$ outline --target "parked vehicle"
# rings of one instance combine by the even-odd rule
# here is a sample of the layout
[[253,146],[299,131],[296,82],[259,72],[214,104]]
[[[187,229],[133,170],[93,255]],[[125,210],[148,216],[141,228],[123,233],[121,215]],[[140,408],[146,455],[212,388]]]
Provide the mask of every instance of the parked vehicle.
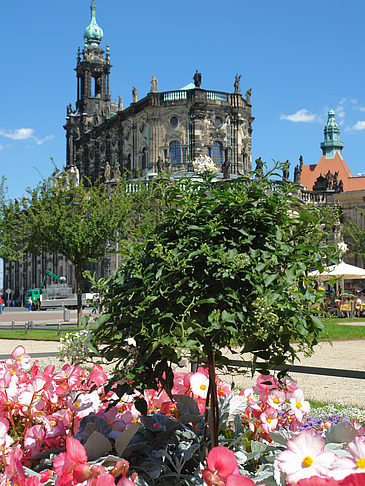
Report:
[[[30,289],[26,290],[24,298],[24,306],[28,305],[29,296],[32,300],[32,306],[33,310],[56,308],[64,307],[73,308],[77,308],[77,296],[73,292],[72,287],[66,285],[66,277],[59,277],[49,270],[46,270],[40,288]],[[91,305],[92,298],[92,294],[83,294],[82,299],[82,305],[85,306]],[[46,287],[47,278],[50,277],[58,282],[47,286]]]

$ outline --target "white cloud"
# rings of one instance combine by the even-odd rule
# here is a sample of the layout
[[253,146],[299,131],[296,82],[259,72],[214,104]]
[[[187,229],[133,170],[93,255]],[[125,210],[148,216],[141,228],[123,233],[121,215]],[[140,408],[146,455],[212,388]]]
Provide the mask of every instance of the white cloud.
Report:
[[365,130],[365,121],[357,121],[356,124],[351,127],[350,130],[361,131],[361,130]]
[[2,136],[14,140],[26,140],[30,139],[35,141],[39,145],[41,145],[47,141],[55,137],[52,135],[47,136],[42,139],[39,138],[34,135],[34,129],[30,128],[20,128],[18,129],[10,130],[0,129],[0,136]]
[[5,136],[3,137],[9,138],[13,140],[23,140],[31,138],[33,138],[34,129],[28,128],[19,128],[21,129],[9,130],[0,129],[0,135]]
[[299,110],[295,113],[290,115],[281,115],[280,118],[294,122],[313,122],[317,120],[317,115],[315,114],[310,113],[307,109],[304,108]]
[[55,137],[52,135],[50,135],[43,138],[44,139],[39,139],[35,137],[32,137],[36,142],[38,145],[41,145],[47,141],[52,139]]
[[335,111],[336,117],[337,118],[341,119],[345,118],[345,111],[341,103],[334,111]]

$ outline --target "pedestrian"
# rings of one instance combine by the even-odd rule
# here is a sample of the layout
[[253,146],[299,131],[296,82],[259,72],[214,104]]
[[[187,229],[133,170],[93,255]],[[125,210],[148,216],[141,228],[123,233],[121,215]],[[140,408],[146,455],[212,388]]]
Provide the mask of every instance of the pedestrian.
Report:
[[29,297],[28,302],[28,311],[32,311],[32,299],[33,298]]
[[0,314],[4,313],[3,312],[4,302],[1,296],[0,299]]

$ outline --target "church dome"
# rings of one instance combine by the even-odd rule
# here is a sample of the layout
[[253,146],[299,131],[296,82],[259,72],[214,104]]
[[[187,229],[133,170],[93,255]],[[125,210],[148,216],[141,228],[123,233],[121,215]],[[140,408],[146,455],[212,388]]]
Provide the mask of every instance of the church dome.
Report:
[[91,13],[91,19],[89,25],[85,28],[84,34],[85,46],[99,46],[103,36],[103,31],[98,25],[96,21],[96,8],[94,0],[93,0],[90,7]]

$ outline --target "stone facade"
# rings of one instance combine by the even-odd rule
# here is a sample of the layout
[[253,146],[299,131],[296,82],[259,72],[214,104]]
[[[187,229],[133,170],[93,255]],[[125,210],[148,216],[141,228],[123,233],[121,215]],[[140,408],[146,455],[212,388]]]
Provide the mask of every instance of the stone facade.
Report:
[[77,167],[81,177],[86,176],[93,181],[97,180],[106,181],[116,179],[126,171],[133,177],[154,175],[164,169],[173,172],[190,172],[193,159],[202,154],[210,155],[226,176],[251,175],[251,138],[253,118],[251,114],[250,89],[242,96],[239,85],[241,76],[236,75],[233,93],[205,90],[201,88],[202,75],[197,71],[193,78],[195,82],[178,91],[157,92],[158,80],[152,75],[151,91],[139,101],[136,87],[132,89],[133,104],[124,109],[121,95],[118,103],[111,101],[109,86],[111,64],[108,44],[104,52],[100,45],[103,33],[96,21],[94,0],[91,6],[91,21],[84,33],[84,50],[78,53],[76,69],[77,85],[77,97],[75,110],[68,104],[65,128],[67,141],[66,168]]
[[[109,47],[100,48],[103,32],[96,22],[96,6],[92,0],[90,24],[84,30],[84,48],[78,51],[76,69],[77,98],[74,109],[71,103],[67,106],[66,129],[66,168],[77,177],[87,176],[91,181],[115,181],[126,171],[132,178],[138,175],[148,179],[164,169],[173,173],[189,174],[192,170],[192,162],[195,157],[204,154],[210,155],[222,171],[219,177],[234,177],[240,175],[251,175],[251,138],[253,118],[251,114],[250,88],[243,97],[239,86],[240,76],[236,75],[233,93],[201,89],[201,73],[195,73],[193,83],[180,90],[158,93],[156,77],[152,77],[150,92],[138,101],[137,89],[132,90],[133,103],[124,109],[122,96],[117,103],[112,101],[109,88],[111,67]],[[4,289],[12,289],[11,299],[22,299],[26,289],[39,287],[47,269],[59,276],[65,275],[68,285],[75,287],[75,278],[72,266],[60,255],[43,252],[41,256],[27,255],[23,262],[4,262]],[[88,266],[98,276],[108,276],[118,265],[118,254]],[[89,289],[85,281],[84,292]]]
[[133,103],[127,108],[122,110],[111,102],[105,103],[104,111],[100,116],[96,111],[86,115],[78,110],[69,112],[65,127],[67,134],[67,167],[77,166],[81,176],[86,176],[92,180],[108,180],[115,179],[128,170],[132,177],[139,175],[144,176],[153,175],[164,169],[173,172],[190,172],[192,160],[202,154],[210,155],[223,172],[226,163],[229,175],[251,175],[251,141],[252,125],[251,106],[240,93],[226,93],[194,88],[160,93],[151,92],[141,100]]

